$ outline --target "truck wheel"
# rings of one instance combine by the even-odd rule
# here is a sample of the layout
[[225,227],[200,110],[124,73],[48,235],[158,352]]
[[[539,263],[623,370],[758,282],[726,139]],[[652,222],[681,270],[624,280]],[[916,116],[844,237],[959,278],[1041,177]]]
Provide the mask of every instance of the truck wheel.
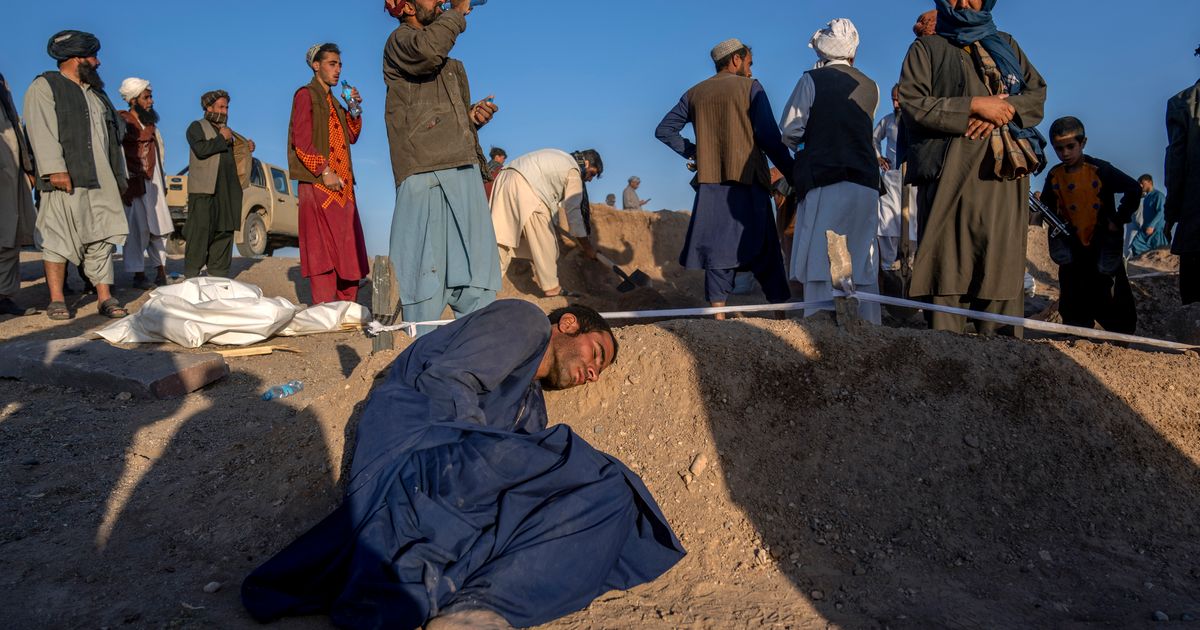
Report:
[[181,256],[185,255],[186,249],[186,240],[176,232],[167,237],[166,248],[168,255],[173,256]]
[[243,239],[236,244],[240,255],[249,258],[263,257],[267,252],[268,235],[264,220],[258,213],[253,212],[247,215],[241,233]]

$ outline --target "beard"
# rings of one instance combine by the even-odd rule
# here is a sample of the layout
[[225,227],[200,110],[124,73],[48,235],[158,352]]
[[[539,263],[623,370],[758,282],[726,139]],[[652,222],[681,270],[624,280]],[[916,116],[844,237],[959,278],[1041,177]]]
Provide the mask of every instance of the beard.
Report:
[[421,25],[427,26],[433,23],[437,19],[438,15],[436,9],[425,9],[414,1],[413,5],[416,12],[416,18]]
[[105,84],[98,73],[97,67],[89,63],[80,63],[78,66],[78,74],[80,82],[96,90],[104,90]]
[[223,113],[205,112],[205,119],[217,126],[226,126],[228,115]]
[[147,110],[136,104],[132,104],[132,108],[138,119],[143,125],[150,126],[156,125],[159,121],[160,117],[156,110],[152,108]]

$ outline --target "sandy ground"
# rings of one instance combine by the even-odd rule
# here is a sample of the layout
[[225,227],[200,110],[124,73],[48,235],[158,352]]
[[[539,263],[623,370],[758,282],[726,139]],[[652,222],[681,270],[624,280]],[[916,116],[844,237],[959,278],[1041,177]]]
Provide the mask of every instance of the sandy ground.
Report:
[[[594,386],[548,395],[551,416],[640,472],[690,553],[681,564],[655,583],[602,597],[588,609],[550,625],[556,628],[724,628],[1135,627],[1163,612],[1176,621],[1200,611],[1200,355],[1147,352],[1081,341],[982,339],[896,327],[847,331],[830,323],[750,319],[725,322],[681,320],[619,328],[621,360]],[[0,380],[0,601],[8,628],[149,627],[253,628],[236,595],[243,576],[336,506],[357,411],[395,352],[371,356],[369,339],[348,333],[282,341],[304,353],[230,360],[232,376],[179,400],[148,402],[68,388]],[[687,214],[620,213],[597,210],[600,247],[627,268],[639,267],[654,279],[653,287],[619,295],[615,276],[568,249],[562,263],[562,283],[602,310],[700,305],[701,276],[676,265]],[[1185,338],[1196,313],[1178,307],[1171,275],[1136,280],[1143,333]],[[93,297],[81,297],[76,321],[56,326],[41,316],[0,320],[0,339],[66,337],[100,326]],[[308,299],[293,259],[237,260],[240,278],[293,301]],[[1056,295],[1055,273],[1033,233],[1029,263],[1048,306]],[[42,305],[46,296],[35,254],[24,264],[23,302]],[[307,385],[298,396],[270,403],[257,399],[262,390],[297,377]],[[526,265],[511,270],[505,296],[535,299]],[[1172,271],[1170,257],[1155,253],[1137,263],[1142,272]],[[280,628],[325,628],[324,618],[277,623]],[[140,293],[122,288],[117,296],[137,307]],[[559,298],[534,300],[547,309],[566,303]]]

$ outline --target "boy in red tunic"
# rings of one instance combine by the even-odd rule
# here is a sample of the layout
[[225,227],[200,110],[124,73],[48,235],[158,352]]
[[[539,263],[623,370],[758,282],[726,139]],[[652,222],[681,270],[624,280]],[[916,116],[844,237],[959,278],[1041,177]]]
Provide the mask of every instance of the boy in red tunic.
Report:
[[[314,74],[312,82],[295,92],[289,129],[289,176],[299,182],[299,231],[301,274],[310,280],[313,305],[336,301],[356,301],[359,282],[369,271],[363,233],[356,204],[350,146],[356,142],[362,130],[362,118],[350,116],[334,97],[331,89],[338,84],[342,65],[338,46],[328,43],[309,48],[307,61]],[[356,89],[353,98],[361,101]]]

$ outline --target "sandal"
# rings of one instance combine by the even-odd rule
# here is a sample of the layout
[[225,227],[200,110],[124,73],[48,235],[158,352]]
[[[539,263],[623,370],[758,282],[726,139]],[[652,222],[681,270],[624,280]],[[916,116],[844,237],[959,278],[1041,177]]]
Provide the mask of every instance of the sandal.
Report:
[[66,303],[61,301],[52,302],[47,306],[46,311],[48,318],[55,321],[63,321],[70,320],[72,317],[70,312],[67,307]]
[[100,314],[110,319],[120,319],[129,315],[128,310],[120,305],[118,301],[114,298],[110,298],[99,305],[98,308]]
[[547,298],[564,297],[562,298],[580,297],[580,294],[569,290],[561,286],[556,293],[544,293],[543,297]]

